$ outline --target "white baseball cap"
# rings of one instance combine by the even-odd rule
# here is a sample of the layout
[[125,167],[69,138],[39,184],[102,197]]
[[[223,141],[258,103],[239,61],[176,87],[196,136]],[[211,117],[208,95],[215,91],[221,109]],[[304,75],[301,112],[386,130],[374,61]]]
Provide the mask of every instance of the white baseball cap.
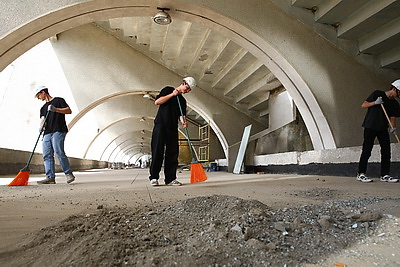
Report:
[[195,86],[196,88],[196,80],[192,77],[187,77],[183,78],[183,81],[189,85],[190,89],[194,89]]
[[392,83],[392,87],[393,86],[398,90],[400,90],[400,79],[396,80]]
[[34,97],[36,97],[36,95],[40,92],[45,89],[48,89],[46,86],[40,85],[36,87],[34,93]]

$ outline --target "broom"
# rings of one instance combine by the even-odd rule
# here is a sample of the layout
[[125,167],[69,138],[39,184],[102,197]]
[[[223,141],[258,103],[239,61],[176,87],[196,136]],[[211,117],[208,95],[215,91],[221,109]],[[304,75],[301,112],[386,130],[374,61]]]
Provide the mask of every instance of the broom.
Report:
[[[183,128],[185,129],[190,151],[192,158],[191,166],[190,168],[191,174],[190,179],[190,183],[195,183],[202,182],[207,180],[207,177],[201,164],[201,163],[198,162],[197,158],[194,154],[192,144],[189,137],[189,133],[187,128]],[[184,120],[184,118],[182,108],[180,102],[179,97],[177,94],[177,99],[181,115]]]
[[30,174],[29,166],[32,159],[37,145],[41,135],[44,130],[45,124],[50,111],[47,111],[45,119],[41,128],[40,131],[39,135],[36,141],[35,145],[27,163],[25,167],[22,169],[20,171],[14,179],[8,186],[24,186],[28,185],[28,182]]
[[[383,110],[389,124],[391,129],[394,129],[391,123],[390,119],[384,106],[383,105],[382,103],[381,106]],[[400,143],[400,141],[398,136],[395,132],[394,134],[398,143]]]

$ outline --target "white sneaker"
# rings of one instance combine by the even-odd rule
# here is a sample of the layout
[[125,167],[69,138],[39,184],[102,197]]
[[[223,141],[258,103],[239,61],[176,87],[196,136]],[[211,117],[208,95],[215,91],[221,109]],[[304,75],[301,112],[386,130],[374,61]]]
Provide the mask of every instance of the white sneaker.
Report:
[[175,179],[176,180],[174,180],[171,182],[165,185],[177,186],[181,186],[183,184],[181,183]]
[[158,186],[159,184],[157,179],[153,179],[151,180],[150,181],[150,185],[154,186]]
[[363,182],[367,183],[368,182],[373,182],[373,180],[367,177],[364,173],[361,173],[357,175],[357,180]]
[[384,176],[380,178],[380,181],[384,182],[395,183],[399,181],[398,179],[394,178],[389,175],[384,175]]

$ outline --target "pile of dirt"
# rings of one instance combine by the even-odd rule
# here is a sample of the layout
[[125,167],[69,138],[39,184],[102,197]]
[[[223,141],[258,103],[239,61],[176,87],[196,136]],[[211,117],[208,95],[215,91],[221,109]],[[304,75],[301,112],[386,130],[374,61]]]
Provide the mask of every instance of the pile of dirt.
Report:
[[320,262],[330,254],[345,249],[372,234],[382,220],[382,214],[367,210],[366,206],[383,200],[376,198],[371,198],[337,202],[328,202],[322,205],[307,205],[293,208],[273,209],[258,201],[242,199],[230,196],[215,195],[188,199],[172,205],[139,207],[134,210],[117,207],[104,207],[99,205],[93,213],[72,216],[55,226],[44,228],[30,236],[30,238],[13,251],[4,253],[1,257],[8,257],[9,266],[180,266],[298,266],[303,264]]

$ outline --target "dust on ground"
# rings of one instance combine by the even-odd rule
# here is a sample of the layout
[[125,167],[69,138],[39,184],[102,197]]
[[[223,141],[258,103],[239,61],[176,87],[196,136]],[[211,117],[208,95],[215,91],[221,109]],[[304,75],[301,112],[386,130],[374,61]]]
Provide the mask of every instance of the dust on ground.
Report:
[[[340,201],[327,201],[323,204],[313,204],[278,209],[270,207],[256,200],[243,199],[226,195],[212,195],[189,198],[170,205],[164,204],[158,207],[147,205],[132,208],[100,205],[92,212],[71,216],[56,225],[40,229],[10,251],[0,253],[1,262],[7,262],[7,266],[210,266],[334,266],[329,257],[333,255],[340,255],[346,259],[347,254],[354,258],[349,262],[357,263],[357,256],[376,266],[400,266],[400,253],[398,247],[400,236],[400,229],[397,218],[365,207],[390,200],[399,203],[400,199],[371,197]],[[332,190],[315,188],[309,191],[301,191],[294,193],[304,197],[330,199],[329,194],[334,194]],[[376,253],[368,253],[368,249],[381,245],[384,247]]]

